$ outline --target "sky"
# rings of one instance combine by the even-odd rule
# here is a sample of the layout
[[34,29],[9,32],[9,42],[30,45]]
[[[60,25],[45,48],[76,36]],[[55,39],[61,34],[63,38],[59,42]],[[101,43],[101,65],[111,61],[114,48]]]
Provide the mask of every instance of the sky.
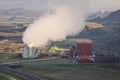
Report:
[[80,8],[81,7],[84,9],[88,10],[90,12],[94,12],[100,10],[100,9],[105,10],[111,11],[114,10],[120,9],[120,0],[103,0],[105,1],[101,0],[0,0],[0,9],[4,9],[15,8],[24,8],[34,10],[40,10],[38,11],[42,10],[46,10],[51,6],[59,5],[69,3],[69,4],[73,3],[71,4],[75,3],[76,4],[77,2],[77,6],[78,4]]

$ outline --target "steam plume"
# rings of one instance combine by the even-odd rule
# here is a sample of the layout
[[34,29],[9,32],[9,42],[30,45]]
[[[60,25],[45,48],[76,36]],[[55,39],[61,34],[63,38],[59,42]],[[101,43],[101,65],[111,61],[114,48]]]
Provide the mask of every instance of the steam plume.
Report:
[[67,5],[62,5],[64,6],[60,6],[56,8],[52,11],[50,12],[52,13],[48,13],[41,17],[32,24],[29,25],[29,26],[23,34],[23,42],[26,44],[32,44],[30,43],[34,44],[34,47],[43,47],[47,45],[50,41],[61,41],[65,39],[66,39],[67,36],[73,36],[79,33],[84,27],[84,17],[83,15],[78,8],[71,6],[73,7],[71,7]]
[[[49,14],[49,12],[45,14],[45,15],[41,17],[32,24],[29,25],[29,26],[23,34],[23,42],[26,44],[31,44],[36,47],[41,47],[45,46],[51,41],[60,41],[66,39],[67,36],[73,36],[77,34],[82,30],[84,26],[84,15],[89,14],[89,13],[93,13],[100,10],[113,10],[120,9],[120,5],[119,0],[108,0],[104,1],[100,0],[44,0],[44,1],[42,0],[44,2],[43,9],[46,5],[50,5],[46,9],[51,12]],[[40,5],[41,1],[41,0],[35,0],[37,1],[34,6],[38,5],[36,6]],[[56,7],[54,10],[51,10],[52,7],[53,9],[53,4],[55,8]],[[59,5],[59,8],[55,6],[58,5]],[[61,4],[65,4],[62,6],[60,6],[61,5]],[[82,12],[81,11],[80,9],[82,9]],[[33,4],[33,2],[30,3]],[[48,3],[48,4],[45,3],[49,2]],[[82,14],[84,12],[84,14]],[[70,5],[67,5],[68,4]]]

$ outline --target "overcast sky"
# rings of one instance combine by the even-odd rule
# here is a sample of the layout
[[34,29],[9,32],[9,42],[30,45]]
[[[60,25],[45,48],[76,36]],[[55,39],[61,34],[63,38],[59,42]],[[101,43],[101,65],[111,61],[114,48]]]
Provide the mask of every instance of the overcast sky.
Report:
[[68,3],[71,4],[76,3],[74,4],[80,5],[78,6],[84,9],[88,9],[90,11],[97,11],[101,9],[106,10],[115,10],[120,9],[120,0],[0,0],[0,9],[4,9],[15,8],[24,8],[34,10],[45,10],[49,8],[51,6],[59,5]]

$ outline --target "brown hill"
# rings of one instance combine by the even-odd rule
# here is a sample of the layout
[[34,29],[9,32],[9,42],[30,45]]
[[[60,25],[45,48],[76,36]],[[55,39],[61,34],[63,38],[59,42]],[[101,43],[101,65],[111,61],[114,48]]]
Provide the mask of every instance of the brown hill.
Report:
[[86,26],[91,29],[100,28],[106,27],[101,24],[93,22],[86,22]]
[[15,43],[11,41],[7,40],[3,40],[1,41],[0,42],[0,53],[6,53],[10,52],[8,53],[13,52],[20,52],[22,47],[25,45],[21,43]]

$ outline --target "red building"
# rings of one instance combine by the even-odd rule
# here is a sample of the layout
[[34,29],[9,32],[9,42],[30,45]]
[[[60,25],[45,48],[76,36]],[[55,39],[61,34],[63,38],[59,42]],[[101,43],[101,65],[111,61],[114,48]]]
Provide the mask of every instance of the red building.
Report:
[[94,62],[94,59],[90,56],[92,56],[92,41],[90,40],[81,40],[77,41],[77,48],[78,62],[81,63],[89,63]]

